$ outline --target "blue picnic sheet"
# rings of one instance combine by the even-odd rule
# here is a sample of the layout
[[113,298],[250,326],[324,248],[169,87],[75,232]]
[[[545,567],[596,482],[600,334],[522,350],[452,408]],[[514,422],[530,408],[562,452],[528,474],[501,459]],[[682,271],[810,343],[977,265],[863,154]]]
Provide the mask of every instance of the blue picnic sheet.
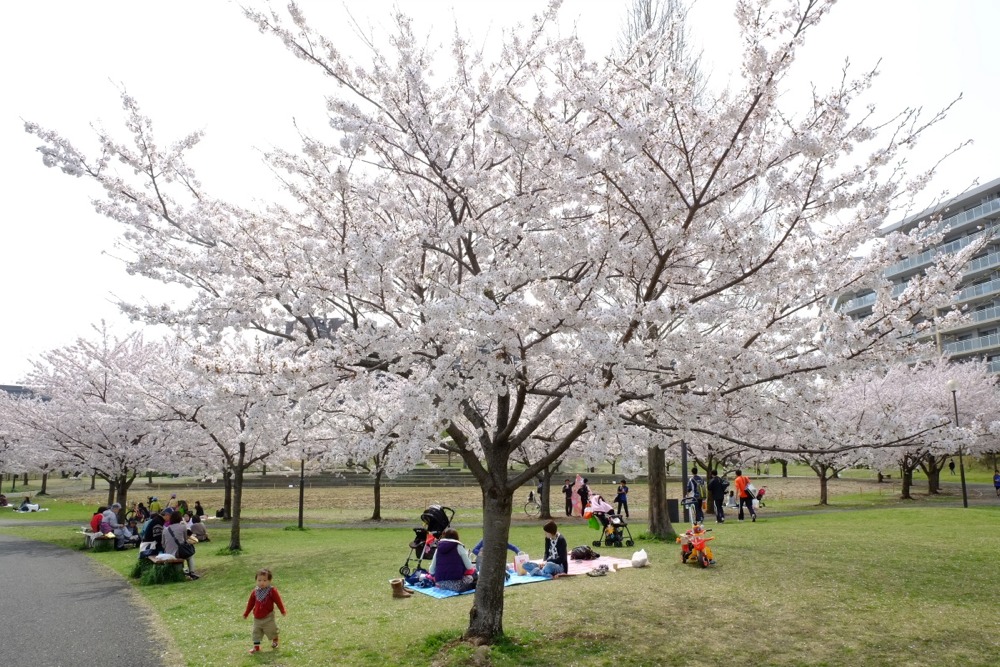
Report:
[[[474,593],[474,589],[462,593],[458,593],[451,591],[435,587],[429,587],[425,588],[408,586],[407,590],[440,599],[470,594]],[[516,586],[514,585],[537,583],[552,581],[549,577],[512,574],[505,582],[505,587]]]

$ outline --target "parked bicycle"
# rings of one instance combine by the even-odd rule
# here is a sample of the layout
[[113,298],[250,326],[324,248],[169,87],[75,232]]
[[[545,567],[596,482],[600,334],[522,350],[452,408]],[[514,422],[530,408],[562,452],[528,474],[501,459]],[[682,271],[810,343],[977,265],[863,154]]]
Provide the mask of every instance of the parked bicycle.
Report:
[[529,491],[527,502],[525,503],[524,508],[525,514],[530,518],[536,518],[540,515],[541,509],[541,505],[538,498],[537,499],[534,491]]

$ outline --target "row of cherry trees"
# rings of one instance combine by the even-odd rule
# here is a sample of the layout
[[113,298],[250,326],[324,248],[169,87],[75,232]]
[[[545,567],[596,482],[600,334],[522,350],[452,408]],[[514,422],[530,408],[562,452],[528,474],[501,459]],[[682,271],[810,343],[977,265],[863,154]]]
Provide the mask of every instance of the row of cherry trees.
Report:
[[[876,72],[843,73],[796,109],[782,95],[797,55],[832,1],[739,2],[735,6],[745,51],[742,67],[723,91],[711,92],[673,59],[670,31],[649,30],[616,55],[592,60],[577,37],[553,34],[557,2],[528,26],[505,34],[498,56],[488,58],[457,29],[441,51],[399,14],[389,48],[372,47],[366,58],[353,58],[311,27],[294,3],[285,14],[248,10],[246,16],[328,80],[329,134],[305,137],[298,151],[274,150],[267,157],[283,188],[265,208],[215,198],[189,165],[199,134],[164,142],[128,94],[124,136],[99,130],[96,147],[86,153],[55,132],[29,122],[46,164],[94,182],[102,194],[97,209],[123,226],[130,272],[191,288],[191,299],[181,305],[125,306],[135,317],[176,327],[212,352],[190,352],[201,375],[183,390],[141,381],[143,400],[190,427],[235,470],[263,453],[249,443],[272,447],[301,444],[309,427],[346,418],[328,452],[359,458],[381,445],[380,467],[390,475],[410,468],[442,440],[463,460],[482,487],[485,548],[467,636],[489,642],[502,634],[504,552],[515,491],[573,449],[594,462],[613,450],[629,462],[644,457],[651,475],[651,531],[665,536],[673,531],[665,512],[664,451],[682,441],[779,453],[831,452],[828,424],[815,426],[815,436],[774,443],[822,377],[828,381],[914,353],[916,335],[934,325],[919,314],[945,305],[974,246],[946,258],[894,297],[881,269],[920,248],[927,230],[878,238],[864,256],[856,252],[888,217],[910,206],[932,172],[906,177],[905,151],[944,116],[858,108]],[[872,315],[856,322],[833,309],[834,296],[868,287],[878,294]],[[250,343],[231,357],[215,344],[249,332],[282,344]],[[292,407],[293,418],[268,420],[279,405]],[[331,335],[332,317],[345,323]]]

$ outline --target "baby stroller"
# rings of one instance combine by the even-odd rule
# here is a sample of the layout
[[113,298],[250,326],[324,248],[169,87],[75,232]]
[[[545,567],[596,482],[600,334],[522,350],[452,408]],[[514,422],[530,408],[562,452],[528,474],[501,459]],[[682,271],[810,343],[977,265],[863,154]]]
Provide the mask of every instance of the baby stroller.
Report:
[[593,547],[601,546],[602,542],[605,546],[612,547],[634,546],[634,542],[624,518],[614,512],[610,505],[599,496],[594,494],[587,509],[590,513],[590,518],[597,519],[601,532],[601,537],[593,542]]
[[[404,577],[409,576],[412,571],[423,569],[422,564],[423,559],[431,559],[436,551],[437,541],[443,531],[449,527],[454,515],[454,509],[437,505],[430,505],[421,515],[422,527],[412,529],[415,534],[413,541],[409,545],[410,551],[404,564],[399,570],[399,574]],[[411,569],[410,564],[415,560],[415,567]]]
[[[603,541],[605,546],[612,547],[619,547],[626,546],[631,547],[635,544],[624,518],[614,513],[594,512],[593,515],[601,525]],[[593,546],[600,546],[602,540],[598,539],[593,542]]]

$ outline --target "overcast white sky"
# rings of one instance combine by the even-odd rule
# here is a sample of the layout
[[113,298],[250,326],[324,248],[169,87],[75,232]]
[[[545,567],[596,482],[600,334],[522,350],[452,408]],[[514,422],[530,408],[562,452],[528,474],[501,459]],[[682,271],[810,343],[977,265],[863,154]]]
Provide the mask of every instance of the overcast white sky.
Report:
[[[103,318],[124,332],[129,325],[118,313],[113,294],[135,300],[148,293],[157,301],[163,289],[127,276],[112,250],[118,227],[94,214],[89,198],[96,194],[92,184],[44,167],[35,149],[38,142],[22,130],[25,119],[56,129],[82,147],[91,145],[90,123],[120,128],[119,86],[124,86],[154,120],[160,137],[171,139],[199,128],[208,133],[197,153],[205,184],[265,200],[271,186],[254,150],[276,145],[296,147],[293,119],[309,127],[321,128],[323,80],[246,21],[231,0],[33,0],[5,5],[0,34],[0,145],[4,149],[0,166],[0,261],[5,289],[0,306],[0,384],[16,383],[30,368],[30,360],[45,350],[70,344]],[[798,71],[803,79],[830,82],[846,56],[860,68],[882,60],[877,102],[884,111],[909,105],[935,109],[961,94],[965,97],[913,158],[915,171],[966,139],[975,143],[947,163],[926,197],[929,206],[944,189],[957,194],[974,184],[1000,177],[997,111],[1000,107],[1000,4],[990,0],[842,0],[808,45]],[[501,28],[526,19],[544,6],[541,1],[368,0],[346,3],[360,21],[386,25],[394,3],[417,18],[418,27],[445,40],[455,19],[476,36],[499,35]],[[738,55],[731,0],[699,0],[690,23],[715,83],[724,83]],[[564,25],[575,24],[595,55],[606,52],[615,39],[626,2],[609,0],[565,0],[561,15]],[[329,37],[353,40],[341,3],[330,0],[302,0],[300,4]]]

